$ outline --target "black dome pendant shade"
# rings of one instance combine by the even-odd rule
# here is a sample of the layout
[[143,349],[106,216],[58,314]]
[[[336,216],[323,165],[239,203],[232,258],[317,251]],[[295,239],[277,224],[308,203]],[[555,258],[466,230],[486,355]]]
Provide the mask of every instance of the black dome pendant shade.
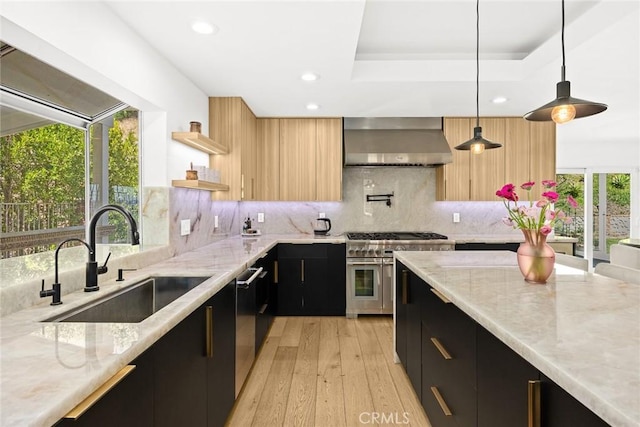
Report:
[[456,150],[469,150],[476,154],[480,154],[486,149],[500,148],[502,145],[488,140],[482,137],[482,129],[479,123],[479,0],[477,0],[476,5],[476,83],[476,125],[474,128],[474,134],[473,138],[455,147]]
[[574,119],[589,116],[603,112],[609,107],[605,104],[570,97],[570,81],[565,80],[565,57],[564,34],[565,11],[564,6],[564,0],[562,0],[562,31],[561,35],[562,55],[561,81],[557,83],[557,94],[556,99],[524,115],[525,119],[531,121],[553,121],[559,124],[565,123]]

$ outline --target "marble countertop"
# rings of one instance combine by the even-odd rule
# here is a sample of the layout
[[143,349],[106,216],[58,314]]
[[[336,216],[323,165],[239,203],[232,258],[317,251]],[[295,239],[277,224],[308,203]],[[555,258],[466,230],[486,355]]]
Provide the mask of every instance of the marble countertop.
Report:
[[[451,240],[453,240],[457,243],[519,243],[524,241],[524,238],[521,232],[510,234],[457,234],[453,233],[446,236]],[[547,242],[561,242],[574,243],[579,242],[577,238],[561,236],[552,236],[547,239]]]
[[640,239],[636,238],[626,238],[628,239],[623,239],[618,242],[618,243],[630,246],[636,247],[640,247]]
[[517,267],[515,253],[504,251],[466,251],[462,252],[394,252],[397,258],[471,317],[603,419],[614,426],[640,426],[640,286],[585,272],[557,264],[554,272],[546,285],[530,284],[524,281]]
[[[1,389],[0,426],[39,426],[52,425],[112,376],[142,353],[161,337],[277,243],[344,243],[344,237],[297,235],[267,235],[247,238],[237,236],[228,238],[137,271],[127,272],[123,282],[110,281],[100,282],[100,291],[89,294],[79,291],[64,296],[64,304],[53,308],[46,302],[0,318],[0,357]],[[209,279],[140,323],[54,323],[42,321],[132,284],[151,275],[209,276]]]

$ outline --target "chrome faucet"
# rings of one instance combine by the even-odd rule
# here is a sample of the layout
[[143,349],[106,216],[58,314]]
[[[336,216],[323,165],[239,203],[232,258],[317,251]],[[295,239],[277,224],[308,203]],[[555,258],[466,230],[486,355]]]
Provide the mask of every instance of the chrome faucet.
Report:
[[50,305],[57,305],[62,304],[61,297],[61,284],[59,283],[58,276],[59,267],[58,260],[58,255],[60,250],[63,245],[71,241],[77,241],[83,244],[89,251],[90,257],[93,253],[93,252],[89,245],[84,241],[80,239],[76,238],[70,238],[61,242],[56,249],[55,254],[55,276],[54,283],[51,289],[44,290],[45,282],[44,278],[42,281],[42,289],[40,292],[40,298],[52,296],[52,301]]
[[99,218],[106,212],[113,211],[121,213],[129,223],[131,233],[132,245],[139,245],[139,235],[136,222],[130,212],[118,205],[105,205],[98,209],[90,220],[89,229],[89,248],[90,246],[89,260],[86,264],[86,285],[83,291],[88,292],[99,290],[98,281],[98,275],[108,272],[107,263],[111,254],[108,255],[103,266],[99,267],[95,259],[96,245],[96,229]]

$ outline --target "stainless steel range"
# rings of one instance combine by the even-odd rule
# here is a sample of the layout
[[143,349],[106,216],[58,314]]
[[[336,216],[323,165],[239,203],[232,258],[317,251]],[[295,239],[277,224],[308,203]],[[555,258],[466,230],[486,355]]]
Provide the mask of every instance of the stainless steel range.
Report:
[[361,314],[393,314],[393,251],[427,251],[454,250],[454,243],[445,236],[437,233],[427,232],[381,232],[373,233],[352,232],[346,233],[347,239],[346,245],[347,253],[347,290],[346,317],[354,318]]

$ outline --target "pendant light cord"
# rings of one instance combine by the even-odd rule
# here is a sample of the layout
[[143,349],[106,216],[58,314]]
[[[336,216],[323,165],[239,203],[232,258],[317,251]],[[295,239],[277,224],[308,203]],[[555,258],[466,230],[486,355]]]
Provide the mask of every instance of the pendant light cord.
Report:
[[562,19],[561,37],[562,55],[562,60],[561,77],[561,81],[565,81],[566,78],[565,73],[565,43],[564,39],[565,17],[565,4],[564,0],[562,0],[561,4],[562,6],[562,15],[561,13]]
[[477,0],[476,9],[476,114],[476,127],[479,127],[479,68],[479,25],[480,21],[479,16],[479,0]]

